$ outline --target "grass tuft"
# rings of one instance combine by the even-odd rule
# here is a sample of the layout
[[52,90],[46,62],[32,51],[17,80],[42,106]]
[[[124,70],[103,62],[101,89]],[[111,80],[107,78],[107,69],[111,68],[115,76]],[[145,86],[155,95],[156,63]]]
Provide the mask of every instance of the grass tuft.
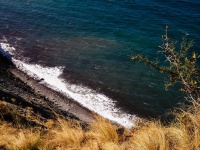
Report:
[[[86,128],[82,128],[79,122],[70,120],[67,121],[63,119],[52,120],[48,120],[44,125],[46,128],[37,127],[37,128],[21,126],[21,125],[16,126],[1,119],[0,126],[0,149],[11,150],[53,150],[57,149],[62,150],[70,149],[77,150],[173,150],[200,150],[200,107],[195,105],[195,108],[190,111],[184,111],[180,109],[176,114],[175,112],[176,119],[168,125],[164,125],[158,120],[146,121],[148,120],[140,120],[136,126],[129,130],[121,128],[105,119],[101,117],[96,117],[96,122],[93,123]],[[2,103],[1,108],[5,109],[4,105]]]
[[112,123],[105,119],[101,117],[96,117],[96,122],[91,125],[90,128],[89,132],[87,132],[88,137],[92,137],[94,139],[99,143],[104,143],[109,142],[118,143],[119,141],[119,137],[117,133],[117,126],[112,124]]
[[11,126],[11,125],[4,122],[4,123],[0,125],[0,134],[1,132],[0,141],[0,147],[3,149],[7,149],[16,150],[20,149],[21,150],[32,150],[37,149],[37,148],[40,144],[40,138],[41,140],[40,133],[41,132],[36,131],[32,131],[32,129],[18,129]]
[[46,135],[43,141],[44,144],[42,149],[46,149],[50,150],[57,149],[81,149],[81,144],[84,139],[84,132],[82,129],[82,128],[79,123],[71,121],[67,121],[60,119],[58,119],[58,121],[54,128],[50,129]]

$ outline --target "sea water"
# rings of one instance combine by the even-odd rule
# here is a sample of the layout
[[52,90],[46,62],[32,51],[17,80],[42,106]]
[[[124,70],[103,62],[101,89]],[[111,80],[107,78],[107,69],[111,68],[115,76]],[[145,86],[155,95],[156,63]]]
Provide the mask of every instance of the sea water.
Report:
[[168,78],[153,69],[148,67],[141,63],[130,60],[130,55],[141,53],[152,58],[161,57],[161,54],[156,52],[160,50],[158,46],[162,44],[161,35],[165,33],[165,25],[169,26],[169,37],[180,44],[182,35],[187,34],[190,39],[194,39],[195,43],[192,50],[198,52],[200,45],[200,30],[199,26],[200,20],[200,2],[197,0],[164,1],[152,0],[103,0],[96,1],[92,0],[45,0],[41,1],[37,0],[2,0],[0,3],[0,40],[2,53],[10,53],[13,61],[19,68],[31,76],[44,79],[44,84],[78,102],[87,108],[107,118],[125,126],[132,126],[136,116],[144,116],[157,117],[164,114],[175,106],[183,99],[183,95],[174,87],[165,91],[164,85]]

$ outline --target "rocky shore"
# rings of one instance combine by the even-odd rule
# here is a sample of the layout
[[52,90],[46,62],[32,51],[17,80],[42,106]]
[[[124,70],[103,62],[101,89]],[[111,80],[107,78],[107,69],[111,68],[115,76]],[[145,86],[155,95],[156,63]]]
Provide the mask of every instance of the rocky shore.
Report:
[[0,55],[0,101],[4,103],[9,106],[10,110],[17,112],[18,116],[21,118],[31,118],[27,122],[35,123],[37,122],[33,122],[38,119],[41,120],[45,120],[55,118],[59,116],[59,115],[66,118],[75,119],[87,124],[93,122],[94,118],[93,117],[94,113],[85,108],[76,102],[68,98],[57,92],[52,90],[41,84],[40,85],[41,80],[36,80],[28,76],[24,73],[16,68],[11,61],[7,60],[8,59]]

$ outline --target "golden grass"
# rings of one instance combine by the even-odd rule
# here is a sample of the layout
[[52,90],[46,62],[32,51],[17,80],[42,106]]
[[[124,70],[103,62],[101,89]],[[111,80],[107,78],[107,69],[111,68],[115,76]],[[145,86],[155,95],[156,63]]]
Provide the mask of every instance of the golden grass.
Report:
[[0,125],[0,148],[4,149],[19,150],[17,149],[23,150],[36,149],[40,144],[40,132],[36,131],[32,131],[32,129],[18,129],[11,126],[11,125],[4,122],[4,123]]
[[[93,143],[96,150],[97,149],[116,150],[120,149],[119,146],[120,135],[117,132],[118,127],[117,126],[113,124],[109,121],[101,117],[96,117],[96,122],[92,123],[88,131],[85,133],[86,137],[86,142],[89,141]],[[92,146],[91,150],[93,148]]]
[[131,129],[125,129],[118,132],[120,128],[107,120],[100,117],[96,117],[96,122],[90,125],[87,129],[83,129],[79,123],[70,120],[68,121],[61,119],[56,120],[58,121],[48,120],[45,124],[48,129],[36,128],[38,129],[28,128],[16,127],[3,121],[0,122],[0,149],[26,150],[30,149],[32,150],[36,149],[43,150],[200,150],[200,107],[196,107],[191,111],[182,111],[176,114],[176,120],[167,126],[162,125],[159,121],[140,121],[136,126]]
[[179,128],[180,128],[186,132],[188,136],[188,140],[190,143],[190,147],[194,147],[192,148],[199,150],[200,148],[200,107],[199,105],[197,106],[192,107],[186,111],[182,110],[181,115],[176,115],[177,122],[179,123]]
[[[200,150],[200,107],[194,106],[193,106],[191,110],[193,111],[186,111],[180,110],[175,114],[176,118],[174,122],[167,126],[163,126],[160,122],[156,121],[145,122],[143,123],[132,137],[131,140],[132,145],[133,145],[135,150],[148,150],[150,149],[155,150],[159,149],[160,150]],[[131,131],[134,131],[134,127],[133,130]]]
[[132,142],[131,142],[134,147],[134,149],[139,150],[171,150],[169,149],[178,150],[187,150],[189,149],[188,136],[185,131],[180,128],[174,127],[173,125],[169,127],[162,126],[159,122],[148,122],[150,123],[145,123],[145,125],[131,138]]
[[117,143],[119,142],[119,135],[117,133],[117,126],[116,126],[112,124],[107,120],[103,118],[99,117],[96,117],[96,122],[92,124],[91,123],[90,129],[87,133],[87,137],[93,139],[99,143],[104,143],[108,142]]
[[59,149],[81,149],[81,144],[84,139],[84,132],[81,127],[79,123],[70,121],[66,121],[61,119],[58,119],[54,128],[50,129],[45,136],[43,140],[43,144],[41,147],[41,149],[46,149],[50,150]]

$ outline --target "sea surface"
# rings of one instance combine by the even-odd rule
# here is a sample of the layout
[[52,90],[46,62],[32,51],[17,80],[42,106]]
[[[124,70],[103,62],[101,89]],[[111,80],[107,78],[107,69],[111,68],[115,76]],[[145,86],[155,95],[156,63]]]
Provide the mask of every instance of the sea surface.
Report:
[[165,90],[164,85],[168,78],[164,75],[142,63],[130,60],[130,55],[141,53],[152,58],[161,57],[161,54],[156,52],[160,50],[158,46],[162,44],[161,35],[165,33],[165,25],[169,25],[169,37],[180,44],[182,35],[187,34],[190,39],[194,39],[193,51],[199,52],[200,42],[200,0],[134,0],[89,0],[0,0],[0,45],[2,53],[6,52],[12,54],[12,61],[22,70],[26,72],[32,77],[45,79],[40,83],[46,85],[83,105],[85,107],[107,118],[125,126],[130,126],[134,124],[134,118],[142,116],[159,117],[163,115],[175,106],[179,106],[181,101],[184,97],[181,93],[177,91],[176,87]]

